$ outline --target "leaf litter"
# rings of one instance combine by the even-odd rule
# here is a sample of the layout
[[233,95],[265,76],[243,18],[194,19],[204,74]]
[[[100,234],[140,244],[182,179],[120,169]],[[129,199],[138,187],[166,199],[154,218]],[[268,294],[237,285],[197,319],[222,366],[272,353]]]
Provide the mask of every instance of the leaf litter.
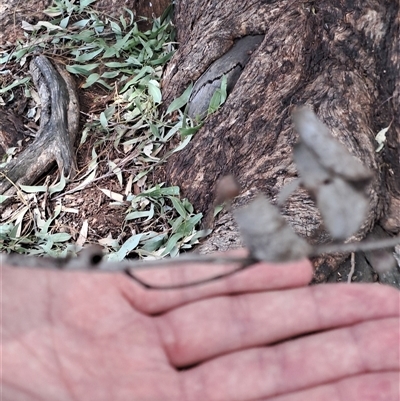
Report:
[[[195,123],[180,110],[186,106],[191,90],[191,85],[164,113],[159,110],[162,100],[160,84],[163,67],[175,51],[174,34],[169,8],[147,31],[139,31],[134,14],[127,8],[118,20],[100,15],[89,7],[92,1],[76,3],[63,0],[55,1],[46,12],[52,19],[48,21],[39,21],[36,25],[24,24],[27,40],[9,48],[0,48],[0,62],[9,68],[2,76],[2,89],[0,95],[2,104],[11,104],[18,93],[13,91],[23,88],[29,99],[33,99],[35,88],[30,85],[30,77],[20,78],[21,71],[27,71],[28,62],[37,52],[56,58],[61,55],[68,71],[78,77],[83,95],[85,122],[78,150],[79,170],[73,182],[67,182],[63,175],[50,185],[19,186],[18,197],[11,206],[2,211],[0,226],[0,246],[3,251],[60,257],[76,253],[89,244],[100,244],[111,259],[113,254],[146,258],[157,258],[178,254],[182,250],[191,249],[203,234],[198,225],[203,215],[195,213],[192,205],[180,196],[179,188],[152,182],[152,172],[161,166],[167,157],[185,147],[202,124]],[[50,223],[41,229],[38,219]],[[37,109],[33,100],[29,100],[30,108]],[[4,166],[14,154],[8,153]],[[9,197],[1,196],[0,201],[8,201]]]

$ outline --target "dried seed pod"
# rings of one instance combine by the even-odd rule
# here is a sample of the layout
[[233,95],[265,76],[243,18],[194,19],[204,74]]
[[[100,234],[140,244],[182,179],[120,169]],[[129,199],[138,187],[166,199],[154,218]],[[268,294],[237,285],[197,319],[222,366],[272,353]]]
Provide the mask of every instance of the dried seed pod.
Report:
[[300,136],[300,142],[294,146],[294,158],[301,180],[302,185],[307,189],[315,200],[320,211],[326,228],[334,240],[344,240],[357,232],[366,218],[370,202],[364,192],[372,177],[372,173],[339,142],[330,134],[329,130],[310,109],[303,107],[296,110],[293,116],[295,127]]
[[240,194],[240,187],[238,182],[233,175],[228,175],[221,178],[218,182],[216,188],[215,199],[214,204],[215,206],[223,204],[225,202],[229,202],[233,200],[233,199]]
[[244,244],[248,247],[251,256],[258,261],[283,262],[302,259],[308,256],[311,251],[311,247],[305,240],[298,236],[279,212],[279,210],[274,206],[263,196],[259,196],[247,205],[234,211],[234,217],[238,224],[239,228]]

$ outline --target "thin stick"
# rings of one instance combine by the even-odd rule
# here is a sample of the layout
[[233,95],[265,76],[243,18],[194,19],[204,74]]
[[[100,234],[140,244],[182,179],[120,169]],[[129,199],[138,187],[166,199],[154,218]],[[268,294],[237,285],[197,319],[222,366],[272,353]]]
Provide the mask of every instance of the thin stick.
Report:
[[353,251],[351,254],[351,268],[347,279],[347,283],[351,283],[352,281],[352,277],[354,273],[355,269],[355,254]]
[[[101,270],[114,271],[129,269],[144,269],[153,268],[174,267],[180,264],[195,263],[214,264],[235,263],[248,264],[256,261],[251,257],[232,257],[220,255],[209,255],[187,254],[177,258],[136,262],[122,261],[118,263],[105,262],[100,264],[97,268]],[[346,244],[332,244],[315,246],[312,250],[309,256],[314,256],[326,253],[341,253],[373,250],[391,247],[400,243],[400,237],[388,238],[388,239],[350,243]],[[276,260],[271,262],[278,263]]]
[[[255,261],[250,257],[245,257],[217,255],[209,255],[189,254],[175,258],[141,261],[133,261],[125,260],[118,262],[101,261],[102,253],[92,253],[88,250],[87,254],[82,257],[66,259],[60,259],[31,257],[17,254],[5,255],[0,255],[1,264],[6,263],[11,266],[19,267],[48,268],[62,270],[78,270],[113,272],[128,270],[140,270],[152,268],[169,268],[184,264],[228,264],[232,263],[245,264],[250,263]],[[97,258],[99,262],[94,262]]]
[[145,269],[153,268],[176,267],[177,265],[194,263],[199,264],[226,264],[235,263],[244,264],[254,262],[254,259],[250,257],[239,257],[235,256],[229,257],[225,256],[199,255],[190,254],[180,257],[167,259],[146,261],[132,262],[124,261],[116,263],[107,262],[99,264],[98,269],[109,271],[114,271],[130,269],[140,270]]
[[368,240],[360,242],[354,242],[342,244],[334,244],[318,245],[314,246],[309,256],[318,256],[324,254],[341,253],[345,253],[363,251],[369,251],[393,247],[398,244],[400,244],[400,236],[395,237],[387,238],[380,240]]
[[[120,262],[113,262],[103,261],[103,254],[99,251],[92,251],[88,248],[86,252],[87,253],[77,258],[61,259],[28,257],[17,254],[5,255],[0,255],[0,263],[4,262],[12,266],[57,269],[98,271],[111,272],[124,271],[128,269],[133,269],[137,270],[153,268],[175,267],[179,265],[186,264],[200,263],[207,264],[223,264],[236,263],[248,265],[257,262],[250,256],[245,257],[218,255],[210,255],[188,254],[175,258],[145,261],[134,261],[124,260]],[[375,250],[385,248],[392,247],[400,243],[400,237],[388,238],[388,239],[341,244],[332,244],[315,246],[308,256],[316,256],[329,253],[344,253]],[[272,263],[283,263],[288,261],[283,260],[281,261],[264,261]]]

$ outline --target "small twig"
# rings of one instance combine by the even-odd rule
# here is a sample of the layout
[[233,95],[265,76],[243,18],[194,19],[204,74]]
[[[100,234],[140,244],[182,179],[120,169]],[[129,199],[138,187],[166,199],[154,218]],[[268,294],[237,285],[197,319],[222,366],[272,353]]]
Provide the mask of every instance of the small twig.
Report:
[[208,255],[188,254],[180,257],[167,259],[135,262],[123,261],[117,263],[109,262],[102,263],[97,267],[101,270],[110,271],[114,271],[130,269],[139,270],[153,268],[176,267],[177,265],[194,263],[199,264],[225,264],[235,263],[244,264],[254,262],[254,259],[250,257],[224,256],[219,255],[217,256]]
[[[108,262],[104,262],[95,267],[100,270],[109,271],[116,271],[130,269],[145,269],[152,268],[175,267],[180,264],[195,263],[213,264],[238,263],[248,265],[257,261],[250,256],[244,257],[217,255],[188,254],[176,258],[133,262],[127,260],[116,263]],[[316,256],[325,253],[333,253],[367,251],[391,247],[400,243],[400,237],[395,237],[382,240],[368,241],[343,244],[336,244],[315,246],[309,256]]]
[[[243,257],[219,255],[210,255],[188,254],[175,258],[155,260],[139,261],[134,261],[124,260],[120,262],[112,262],[102,261],[102,252],[100,251],[87,249],[86,254],[78,258],[60,259],[28,257],[14,254],[8,255],[4,255],[4,261],[13,266],[43,268],[75,270],[86,270],[110,272],[114,272],[128,270],[139,270],[153,268],[175,267],[178,265],[195,263],[212,264],[224,264],[235,263],[248,265],[256,262],[251,256]],[[400,237],[389,238],[389,239],[342,244],[319,245],[313,248],[309,256],[316,256],[328,253],[367,251],[391,247],[400,243]]]
[[[19,186],[15,183],[5,174],[1,171],[0,170],[0,175],[12,185],[16,190],[16,192],[20,201],[27,206],[28,206],[28,202],[25,199],[21,190]],[[1,204],[0,207],[1,209]]]
[[348,273],[347,283],[351,283],[352,281],[352,277],[354,273],[355,269],[355,254],[353,251],[351,254],[351,268],[349,274]]
[[341,244],[330,244],[318,245],[314,246],[309,256],[319,256],[323,254],[342,253],[356,252],[363,251],[369,251],[393,247],[398,244],[400,244],[400,236],[395,237],[387,238],[380,240],[370,240],[358,242],[354,242]]
[[255,262],[251,257],[245,257],[214,255],[207,255],[189,254],[175,258],[141,261],[134,261],[124,260],[120,262],[115,262],[101,261],[102,257],[102,252],[91,252],[87,249],[87,254],[77,258],[63,259],[41,258],[25,256],[17,254],[5,255],[2,261],[11,266],[20,267],[47,268],[63,270],[84,270],[93,271],[114,272],[128,270],[140,270],[154,268],[175,267],[179,265],[191,263],[218,264],[241,263],[239,264]]

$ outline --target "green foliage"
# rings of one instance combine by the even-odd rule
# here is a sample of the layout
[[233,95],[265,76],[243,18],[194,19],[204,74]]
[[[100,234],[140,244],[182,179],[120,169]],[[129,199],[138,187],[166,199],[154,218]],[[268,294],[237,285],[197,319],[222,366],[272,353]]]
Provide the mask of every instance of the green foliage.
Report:
[[[82,1],[77,4],[73,1],[63,0],[53,1],[53,6],[46,10],[46,14],[54,18],[50,21],[40,21],[34,25],[24,22],[23,27],[27,34],[26,42],[17,44],[12,50],[1,52],[0,63],[20,62],[21,67],[25,64],[29,55],[38,51],[46,53],[47,49],[52,52],[54,47],[62,49],[63,56],[68,58],[69,62],[66,68],[70,73],[85,76],[87,81],[82,85],[85,89],[96,83],[102,85],[111,90],[116,79],[122,82],[129,81],[130,77],[135,77],[134,83],[150,94],[156,104],[161,102],[161,95],[158,82],[162,70],[157,66],[162,66],[172,57],[174,50],[172,45],[173,35],[173,28],[170,22],[170,10],[154,21],[152,28],[144,32],[139,30],[133,14],[130,10],[124,9],[128,17],[122,16],[116,21],[109,18],[103,18],[97,12],[87,7],[95,1]],[[14,82],[12,87],[3,88],[0,94],[5,93],[25,81]]]
[[[52,225],[54,221],[61,212],[61,208],[56,208],[53,216],[46,220],[42,219],[42,215],[37,207],[30,211],[29,206],[25,206],[13,215],[7,223],[0,225],[0,249],[7,250],[7,252],[14,252],[40,256],[45,255],[56,257],[63,257],[72,252],[74,248],[72,244],[65,244],[71,239],[71,235],[67,233],[53,232]],[[22,226],[22,222],[27,214],[30,215],[34,228],[33,232],[27,235],[21,232]]]
[[208,110],[208,115],[209,115],[217,111],[223,103],[225,103],[227,96],[227,77],[223,74],[221,81],[221,87],[214,92],[212,98],[211,98]]
[[157,216],[157,220],[166,222],[163,224],[164,233],[157,232],[150,229],[142,231],[146,233],[137,234],[128,239],[122,246],[114,246],[117,252],[109,254],[109,260],[117,261],[126,256],[127,253],[134,252],[142,257],[163,257],[168,255],[176,256],[180,249],[188,249],[192,247],[201,236],[196,228],[202,217],[201,213],[195,215],[193,206],[185,199],[181,200],[179,197],[179,187],[164,187],[160,184],[155,186],[135,196],[133,195],[129,196],[130,206],[127,211],[126,221],[136,220],[137,224],[142,226],[153,225],[155,220],[153,216]]

